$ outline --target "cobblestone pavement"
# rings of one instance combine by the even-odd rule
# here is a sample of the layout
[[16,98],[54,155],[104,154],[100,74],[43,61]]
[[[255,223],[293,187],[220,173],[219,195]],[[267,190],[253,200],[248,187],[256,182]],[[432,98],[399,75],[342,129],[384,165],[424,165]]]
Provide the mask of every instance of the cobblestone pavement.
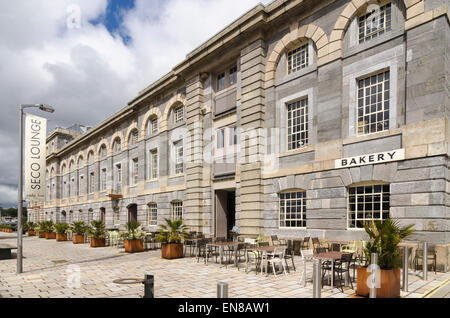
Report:
[[[24,274],[16,275],[16,259],[0,261],[0,297],[7,298],[103,298],[120,297],[135,298],[143,296],[143,284],[122,285],[114,284],[113,280],[129,278],[143,278],[145,274],[155,274],[155,296],[161,298],[211,298],[216,297],[217,282],[227,282],[229,286],[229,296],[233,298],[312,298],[312,285],[309,281],[305,288],[299,281],[303,267],[300,257],[295,259],[297,271],[286,275],[255,275],[254,271],[246,274],[242,264],[240,270],[232,266],[226,268],[214,263],[207,264],[198,263],[194,257],[170,261],[161,259],[159,250],[135,254],[125,254],[122,249],[110,248],[91,249],[88,245],[74,245],[70,242],[57,243],[53,240],[39,239],[35,237],[24,237]],[[425,282],[417,274],[411,273],[409,280],[409,293],[402,293],[402,297],[422,297],[439,286],[450,277],[448,274],[429,272],[429,281]],[[350,287],[344,288],[344,294],[338,289],[331,290],[326,285],[322,291],[322,297],[344,298],[353,296],[355,292]],[[0,243],[16,244],[16,234],[0,233]],[[307,277],[311,279],[312,265],[308,262]],[[80,284],[76,287],[76,276],[79,269]]]

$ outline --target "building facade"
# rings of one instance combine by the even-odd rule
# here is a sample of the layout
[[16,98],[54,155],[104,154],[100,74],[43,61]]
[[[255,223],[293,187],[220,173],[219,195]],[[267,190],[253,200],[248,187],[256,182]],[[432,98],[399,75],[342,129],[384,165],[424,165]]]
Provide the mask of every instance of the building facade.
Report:
[[167,218],[182,217],[190,229],[217,236],[225,236],[236,226],[243,235],[276,235],[288,237],[316,236],[323,238],[356,240],[365,238],[363,221],[397,218],[403,225],[415,223],[414,239],[445,245],[450,243],[449,124],[449,65],[450,39],[448,0],[407,0],[375,1],[353,0],[322,1],[278,0],[268,5],[255,7],[191,53],[165,76],[144,90],[122,110],[79,136],[58,130],[48,137],[47,202],[39,217],[61,222],[80,220],[104,219],[108,228],[121,228],[128,220],[136,220],[152,231]]

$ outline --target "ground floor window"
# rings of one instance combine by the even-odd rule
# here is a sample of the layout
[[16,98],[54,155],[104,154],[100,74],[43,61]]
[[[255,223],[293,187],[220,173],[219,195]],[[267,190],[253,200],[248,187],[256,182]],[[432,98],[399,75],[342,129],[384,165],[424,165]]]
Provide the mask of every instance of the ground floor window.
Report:
[[118,207],[115,207],[113,211],[113,221],[114,225],[120,225],[120,211]]
[[280,223],[280,227],[285,228],[299,228],[306,227],[306,191],[297,191],[295,192],[284,192],[279,194],[280,215],[279,216]]
[[155,203],[152,203],[148,204],[148,224],[149,226],[153,226],[157,225],[157,204]]
[[349,188],[348,203],[348,229],[363,228],[365,224],[363,223],[378,220],[382,221],[389,218],[390,214],[390,184],[373,184],[375,185],[370,185],[351,187]]
[[180,201],[174,201],[171,203],[172,209],[172,219],[174,220],[179,219],[183,219],[183,203]]

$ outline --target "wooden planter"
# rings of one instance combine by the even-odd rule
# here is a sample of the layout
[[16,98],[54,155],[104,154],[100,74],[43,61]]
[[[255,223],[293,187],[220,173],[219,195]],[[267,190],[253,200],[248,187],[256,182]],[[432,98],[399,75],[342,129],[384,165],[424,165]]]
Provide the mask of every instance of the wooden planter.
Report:
[[44,232],[39,232],[39,236],[37,237],[42,238],[44,238],[45,240],[46,236],[46,233]]
[[33,237],[31,236],[36,236],[36,232],[33,230],[29,230],[28,232],[28,236]]
[[144,246],[143,242],[145,242],[141,239],[139,240],[125,240],[125,252],[130,253],[144,252]]
[[58,234],[57,232],[56,237],[56,241],[59,242],[64,242],[68,240],[67,238],[67,234]]
[[177,259],[182,258],[184,257],[183,248],[183,243],[173,243],[169,244],[162,244],[161,246],[162,258],[167,259]]
[[90,247],[93,248],[105,247],[106,245],[106,240],[103,238],[95,238],[91,237],[90,242]]
[[[400,298],[400,269],[386,270],[380,270],[380,279],[381,281],[380,288],[377,288],[376,293],[377,298]],[[357,295],[364,297],[368,297],[370,293],[370,289],[367,282],[371,273],[367,271],[367,267],[357,267]]]
[[72,238],[73,244],[83,244],[85,243],[85,239],[84,235],[73,234]]
[[54,232],[46,232],[46,238],[47,240],[56,239],[56,233]]

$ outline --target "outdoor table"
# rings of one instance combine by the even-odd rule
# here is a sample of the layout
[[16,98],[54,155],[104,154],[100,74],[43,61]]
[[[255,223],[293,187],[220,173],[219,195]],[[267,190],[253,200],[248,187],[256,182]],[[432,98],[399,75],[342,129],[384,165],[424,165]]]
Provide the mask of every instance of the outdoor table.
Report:
[[[260,256],[262,262],[262,254],[265,253],[272,253],[274,252],[276,248],[284,247],[286,246],[263,246],[259,247],[256,247],[248,248],[247,251],[259,252]],[[261,266],[261,273],[263,272],[263,268]],[[247,253],[246,256],[246,264],[248,260],[247,259]]]
[[[184,238],[184,242],[191,242],[191,244],[194,244],[194,248],[197,249],[198,249],[198,242],[204,239],[202,238]],[[190,245],[186,245],[184,246],[188,246]],[[196,255],[198,256],[198,252]]]
[[322,260],[331,261],[331,289],[335,288],[334,287],[334,266],[335,260],[341,259],[342,255],[347,253],[337,252],[328,252],[324,253],[314,254],[313,258],[318,259],[319,259],[320,263],[320,266],[322,266]]
[[[219,248],[220,262],[220,263],[222,266],[224,246],[225,247],[237,246],[243,243],[241,242],[219,242],[215,243],[211,243],[207,244],[207,247],[212,247]],[[235,264],[237,267],[237,258],[235,257]],[[206,255],[206,265],[208,262],[208,258]],[[237,248],[235,251],[235,256],[236,256],[237,252]]]

